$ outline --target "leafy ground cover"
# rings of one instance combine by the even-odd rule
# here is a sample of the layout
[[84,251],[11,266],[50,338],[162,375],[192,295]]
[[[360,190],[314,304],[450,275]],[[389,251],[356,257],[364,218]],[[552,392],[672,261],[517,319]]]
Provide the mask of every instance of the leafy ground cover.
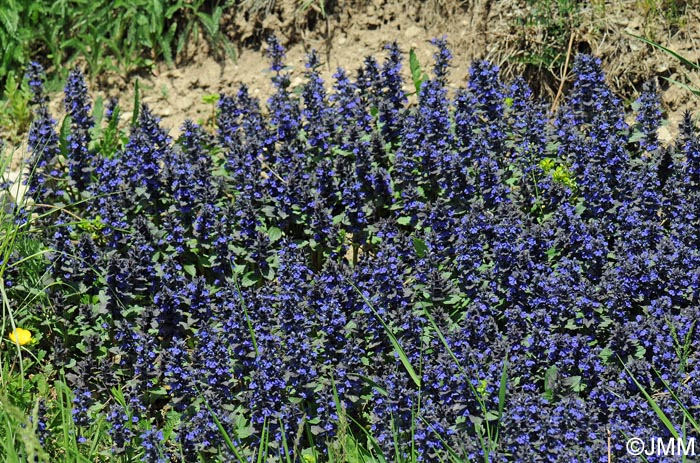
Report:
[[32,155],[26,204],[6,203],[2,232],[3,349],[2,354],[2,453],[7,461],[579,461],[639,461],[625,453],[626,437],[677,436],[694,432],[700,385],[696,323],[698,317],[700,144],[692,117],[685,117],[676,145],[661,149],[655,134],[662,120],[654,82],[644,88],[634,125],[625,124],[623,106],[607,86],[597,58],[581,54],[575,59],[573,89],[553,115],[521,79],[501,83],[496,67],[484,61],[473,62],[467,86],[450,95],[445,85],[452,54],[440,38],[431,75],[424,73],[412,52],[408,60],[415,95],[406,94],[401,76],[404,54],[396,44],[389,45],[383,62],[369,56],[353,76],[339,68],[330,87],[320,79],[318,55],[309,55],[302,92],[292,93],[282,46],[272,37],[268,45],[274,91],[264,107],[243,87],[234,95],[220,95],[213,132],[187,121],[178,140],[172,140],[148,107],[137,102],[128,132],[119,130],[119,101],[90,102],[82,73],[73,70],[65,87],[66,118],[58,125],[48,113],[41,66],[31,65],[27,78],[35,116],[27,139]]

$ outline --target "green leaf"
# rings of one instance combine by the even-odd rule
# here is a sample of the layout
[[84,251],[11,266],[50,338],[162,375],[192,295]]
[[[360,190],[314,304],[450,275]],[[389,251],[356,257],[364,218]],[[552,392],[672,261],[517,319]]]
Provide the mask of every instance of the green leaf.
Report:
[[249,287],[254,285],[257,284],[257,280],[254,276],[254,272],[249,272],[242,276],[241,286],[245,287]]
[[9,36],[14,36],[17,32],[17,28],[19,17],[16,10],[9,8],[4,7],[0,9],[0,22],[3,25]]
[[202,97],[202,102],[206,104],[214,104],[218,103],[220,96],[219,94],[207,94]]
[[93,118],[95,122],[94,126],[90,130],[91,139],[95,142],[100,138],[102,131],[101,125],[104,113],[103,97],[97,97],[93,109]]
[[400,225],[409,225],[411,221],[411,218],[409,217],[401,217],[397,219],[397,223]]
[[[172,17],[174,13],[178,12],[179,10],[183,9],[183,5],[178,2],[178,3],[168,8],[165,13],[165,18],[168,19]],[[184,7],[192,8],[191,7],[190,5],[184,5]]]
[[[266,416],[263,423],[259,446],[257,451],[258,455],[257,459],[257,463],[263,463],[263,457],[268,457],[268,429],[269,425]],[[243,459],[238,461],[244,461]]]
[[417,255],[419,258],[423,258],[425,255],[427,250],[427,246],[423,240],[418,238],[413,238],[412,241],[413,241],[413,245]]
[[[253,346],[254,353],[256,357],[260,354],[259,353],[255,332],[253,327],[252,322],[249,316],[247,308],[247,304],[241,292],[238,284],[238,280],[234,278],[234,283],[236,287],[237,293],[240,300],[249,333]],[[240,273],[241,270],[235,269],[236,273]]]
[[560,254],[560,251],[555,248],[557,247],[552,246],[546,251],[547,259],[548,257],[548,262],[550,262]]
[[177,28],[177,23],[173,22],[168,30],[162,38],[160,44],[166,64],[170,68],[174,67],[172,44],[173,43]]
[[582,392],[585,388],[585,384],[581,384],[581,376],[573,376],[571,377],[565,378],[563,382],[566,386],[570,387],[573,392]]
[[64,157],[68,157],[68,143],[67,139],[70,134],[71,120],[70,116],[66,115],[62,123],[60,131],[59,140],[59,144],[61,153]]
[[270,281],[274,280],[275,276],[275,273],[274,269],[270,266],[262,270],[261,274],[266,280]]
[[545,373],[544,380],[545,397],[551,401],[553,398],[553,390],[554,384],[558,377],[558,370],[556,366],[552,364]]
[[573,319],[568,319],[566,324],[565,327],[566,329],[574,331],[580,329],[580,327],[577,323],[575,319],[571,318]]
[[148,393],[149,394],[154,397],[165,397],[168,395],[168,391],[162,386],[159,387],[154,389],[149,390]]
[[414,49],[411,49],[409,53],[409,63],[412,79],[416,92],[416,94],[420,94],[421,86],[426,77],[422,70],[419,62],[415,53]]
[[222,45],[227,56],[235,63],[237,62],[237,55],[235,46],[225,37],[223,41]]
[[164,440],[168,441],[173,432],[178,426],[180,422],[180,415],[176,410],[171,410],[167,412],[165,423],[163,427],[163,432]]
[[268,235],[271,243],[275,243],[277,241],[281,238],[283,234],[282,230],[277,227],[271,226],[273,227],[268,228]]
[[236,434],[239,439],[245,439],[250,436],[254,434],[254,430],[252,426],[248,423],[244,416],[242,415],[237,415],[235,424],[236,428]]
[[193,277],[196,277],[196,269],[195,265],[191,264],[186,264],[188,265],[183,265],[183,268],[186,273]]
[[638,130],[634,130],[630,136],[628,140],[631,143],[637,142],[645,138],[645,134]]
[[333,225],[337,225],[343,222],[343,221],[345,217],[344,213],[341,213],[333,217],[332,222]]

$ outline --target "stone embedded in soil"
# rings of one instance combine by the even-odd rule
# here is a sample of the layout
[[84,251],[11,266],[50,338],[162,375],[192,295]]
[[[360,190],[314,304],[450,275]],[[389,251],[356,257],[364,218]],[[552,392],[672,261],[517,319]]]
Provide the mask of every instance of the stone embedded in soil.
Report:
[[420,36],[423,32],[423,30],[419,27],[414,25],[409,27],[405,30],[404,35],[408,38],[414,38]]
[[657,134],[659,141],[663,144],[671,143],[674,139],[671,133],[666,126],[662,126],[657,130]]

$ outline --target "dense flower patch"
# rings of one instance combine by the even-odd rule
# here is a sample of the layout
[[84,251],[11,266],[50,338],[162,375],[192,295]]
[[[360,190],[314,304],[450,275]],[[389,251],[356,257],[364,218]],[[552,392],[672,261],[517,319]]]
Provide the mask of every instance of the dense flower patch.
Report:
[[[330,89],[320,80],[317,55],[309,55],[304,86],[292,90],[283,62],[284,51],[273,38],[268,42],[275,93],[264,107],[242,87],[236,95],[220,95],[215,134],[189,121],[174,142],[145,105],[140,107],[124,142],[113,139],[120,109],[113,100],[106,110],[107,129],[95,123],[82,74],[73,71],[65,88],[67,120],[59,132],[47,109],[38,67],[30,70],[36,112],[29,139],[35,169],[28,181],[36,221],[43,221],[54,281],[35,313],[45,326],[41,340],[54,371],[63,371],[74,396],[73,419],[83,433],[99,420],[106,420],[114,451],[150,462],[247,459],[265,447],[268,460],[322,459],[354,439],[369,454],[436,462],[450,454],[475,461],[541,461],[607,461],[608,441],[616,462],[638,461],[625,452],[626,437],[670,436],[644,392],[648,392],[681,433],[684,420],[679,402],[696,412],[700,395],[698,280],[700,276],[700,141],[689,114],[674,146],[661,148],[656,133],[662,118],[655,86],[645,86],[634,125],[627,125],[622,104],[606,86],[598,59],[583,54],[576,59],[571,94],[556,114],[550,114],[520,79],[505,85],[489,62],[474,62],[466,87],[451,94],[445,84],[451,58],[445,40],[437,40],[433,77],[421,83],[416,97],[403,89],[401,49],[390,44],[383,64],[369,56],[353,78],[340,68]],[[54,214],[48,205],[70,205]]]

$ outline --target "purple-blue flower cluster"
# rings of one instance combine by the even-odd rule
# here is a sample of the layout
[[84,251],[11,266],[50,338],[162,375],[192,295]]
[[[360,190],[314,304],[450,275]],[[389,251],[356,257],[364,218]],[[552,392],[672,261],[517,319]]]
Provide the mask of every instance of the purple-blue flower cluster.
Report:
[[[28,70],[37,113],[29,137],[33,166],[29,192],[39,204],[86,198],[71,211],[94,226],[79,226],[63,213],[46,232],[52,278],[62,285],[48,293],[60,324],[82,323],[91,337],[73,346],[73,338],[47,333],[41,341],[54,350],[55,369],[75,365],[66,377],[75,393],[73,419],[81,431],[104,415],[115,450],[123,453],[136,446],[144,461],[232,461],[239,451],[250,457],[267,438],[267,461],[299,461],[304,450],[322,457],[351,433],[390,460],[442,461],[454,454],[464,459],[506,461],[605,462],[608,443],[616,461],[630,461],[623,445],[627,437],[671,436],[645,395],[651,393],[679,432],[685,421],[674,395],[694,411],[700,396],[700,338],[697,326],[700,279],[700,139],[693,119],[686,116],[675,144],[664,148],[655,134],[662,120],[655,84],[645,85],[634,127],[626,125],[622,104],[607,87],[599,59],[584,54],[575,58],[573,91],[554,115],[535,99],[523,79],[502,83],[497,67],[483,60],[473,63],[467,85],[452,94],[446,85],[451,56],[445,39],[436,39],[434,77],[424,80],[414,100],[404,90],[401,48],[391,43],[383,65],[370,56],[355,74],[339,68],[330,87],[320,79],[318,54],[309,54],[305,82],[295,93],[284,65],[284,49],[274,37],[268,41],[274,92],[265,109],[243,86],[236,95],[220,95],[214,134],[188,120],[174,141],[145,104],[125,140],[111,158],[92,151],[90,102],[80,72],[70,73],[65,103],[72,123],[64,141],[45,107],[38,67]],[[128,403],[100,407],[117,383],[126,392]],[[165,413],[180,417],[166,426]]]

